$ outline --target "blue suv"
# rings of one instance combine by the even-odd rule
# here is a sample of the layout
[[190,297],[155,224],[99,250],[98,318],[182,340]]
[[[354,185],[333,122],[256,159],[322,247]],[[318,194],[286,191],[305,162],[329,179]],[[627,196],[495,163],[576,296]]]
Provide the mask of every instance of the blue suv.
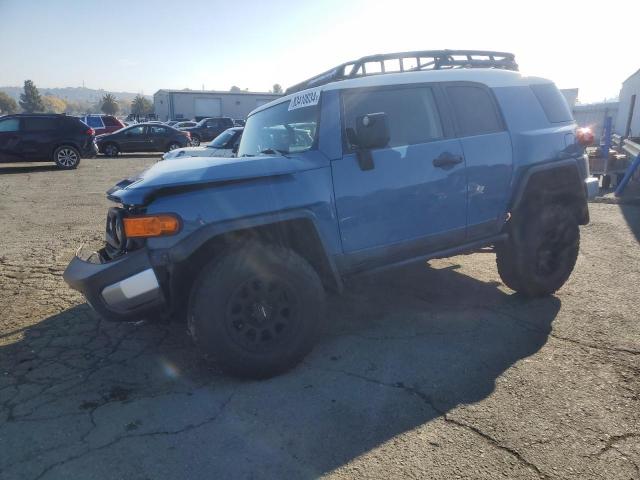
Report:
[[597,188],[596,180],[590,178],[584,150],[576,137],[576,124],[563,96],[551,81],[519,75],[512,53],[444,50],[377,55],[346,63],[289,89],[286,95],[253,111],[247,119],[237,158],[190,158],[180,162],[160,162],[138,176],[121,181],[108,191],[108,198],[118,205],[108,210],[105,247],[88,259],[74,258],[63,275],[70,286],[82,292],[94,309],[105,317],[120,320],[186,312],[189,331],[198,347],[214,355],[229,373],[265,378],[291,368],[310,351],[325,319],[323,309],[325,290],[340,291],[346,277],[413,262],[465,253],[489,246],[495,247],[498,272],[506,285],[525,296],[551,295],[568,280],[579,251],[579,226],[589,223],[587,199]]

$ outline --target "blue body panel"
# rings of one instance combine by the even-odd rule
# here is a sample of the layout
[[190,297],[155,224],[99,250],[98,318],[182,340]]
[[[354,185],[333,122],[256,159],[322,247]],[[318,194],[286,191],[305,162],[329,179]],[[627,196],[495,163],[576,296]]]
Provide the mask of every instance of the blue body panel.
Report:
[[510,134],[506,131],[496,133],[460,138],[466,162],[467,186],[467,215],[468,239],[473,239],[479,236],[494,234],[500,230],[510,196],[509,188],[513,172],[512,163],[512,147]]
[[[355,154],[350,154],[332,162],[332,168],[337,210],[344,252],[349,253],[364,249],[393,244],[416,238],[462,231],[463,236],[466,223],[466,176],[464,162],[446,170],[434,167],[432,161],[445,152],[462,157],[460,142],[456,138],[422,144],[376,150],[372,152],[374,168],[366,171],[361,170]],[[465,237],[450,239],[459,241]]]
[[510,133],[513,150],[513,173],[508,191],[513,196],[519,182],[528,168],[533,165],[570,158],[579,158],[583,153],[583,148],[575,141],[575,122],[550,123],[546,116],[542,107],[530,87],[500,87],[492,89],[499,103]]

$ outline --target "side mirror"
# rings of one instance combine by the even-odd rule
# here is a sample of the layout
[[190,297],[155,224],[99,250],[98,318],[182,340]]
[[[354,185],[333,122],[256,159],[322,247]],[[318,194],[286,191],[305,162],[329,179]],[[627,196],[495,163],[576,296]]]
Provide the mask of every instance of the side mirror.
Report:
[[356,118],[356,134],[359,148],[366,149],[373,149],[386,147],[389,143],[390,137],[387,121],[387,116],[385,112],[367,114]]
[[357,154],[359,164],[362,170],[369,170],[374,168],[373,159],[370,150],[385,147],[389,144],[390,136],[386,113],[380,112],[363,115],[356,118],[356,142],[358,147]]

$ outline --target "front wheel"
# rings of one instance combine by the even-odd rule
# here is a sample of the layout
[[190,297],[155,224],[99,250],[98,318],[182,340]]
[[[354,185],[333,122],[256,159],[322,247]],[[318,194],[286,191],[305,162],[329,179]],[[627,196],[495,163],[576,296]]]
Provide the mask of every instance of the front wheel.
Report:
[[226,371],[239,376],[255,378],[266,378],[283,372],[295,366],[312,349],[323,321],[324,291],[318,275],[308,262],[291,250],[282,247],[253,243],[228,254],[204,267],[191,292],[188,317],[189,330],[197,345],[218,360]]
[[70,146],[61,146],[56,149],[53,155],[54,162],[55,162],[58,168],[66,170],[75,169],[79,165],[80,161],[80,155],[79,151],[75,148]]
[[509,239],[503,244],[496,246],[497,263],[499,274],[506,285],[516,291],[530,297],[537,297],[552,294],[562,287],[571,274],[576,263],[579,251],[580,232],[575,216],[565,208],[554,205],[540,208],[538,212],[512,224]]
[[118,155],[119,151],[118,146],[112,143],[108,143],[110,144],[105,145],[104,150],[105,155],[109,156],[110,157],[114,157]]

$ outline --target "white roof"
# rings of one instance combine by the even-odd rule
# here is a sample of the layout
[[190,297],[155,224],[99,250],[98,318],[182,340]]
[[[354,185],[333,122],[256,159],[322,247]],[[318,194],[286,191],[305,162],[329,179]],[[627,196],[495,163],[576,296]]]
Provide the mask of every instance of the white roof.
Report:
[[409,84],[413,83],[469,81],[480,83],[486,85],[491,88],[513,86],[527,86],[532,84],[551,83],[544,78],[523,76],[518,72],[507,70],[487,68],[461,68],[459,69],[450,69],[392,73],[367,76],[333,82],[293,93],[260,106],[252,111],[250,115],[274,105],[288,101],[294,96],[310,90],[330,91],[351,88]]

